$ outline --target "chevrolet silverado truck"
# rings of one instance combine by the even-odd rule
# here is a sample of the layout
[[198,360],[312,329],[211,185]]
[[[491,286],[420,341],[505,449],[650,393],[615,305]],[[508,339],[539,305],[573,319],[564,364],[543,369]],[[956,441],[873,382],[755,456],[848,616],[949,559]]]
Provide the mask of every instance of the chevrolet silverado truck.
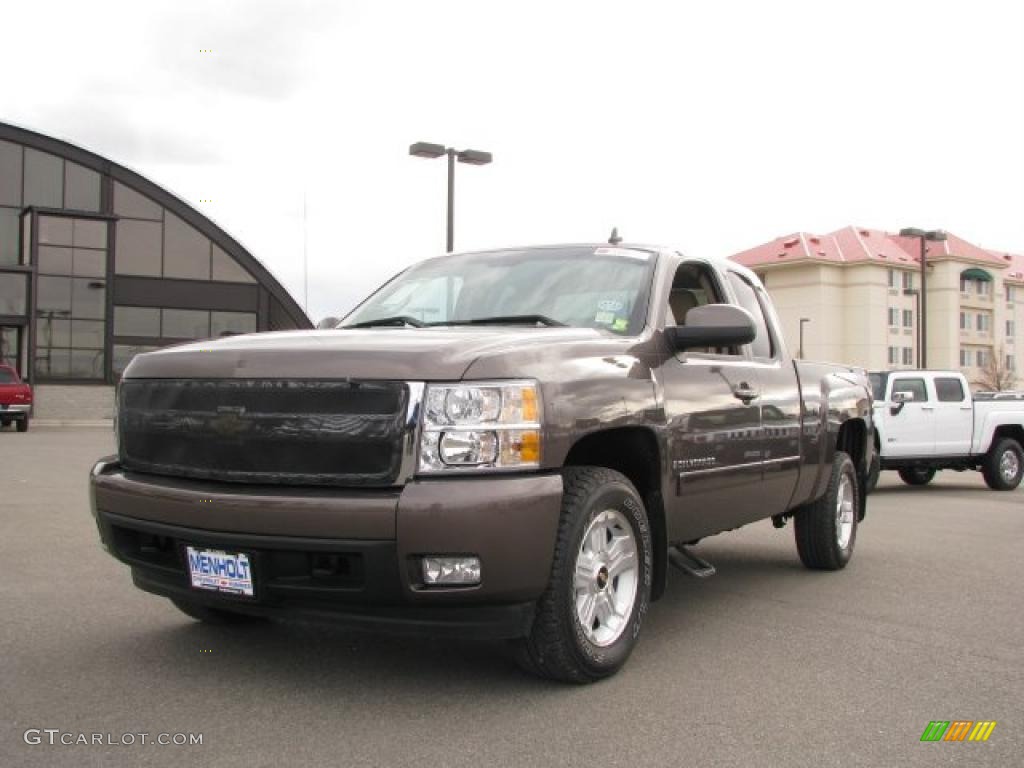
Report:
[[14,423],[18,432],[27,432],[33,403],[33,393],[30,385],[22,381],[13,367],[0,363],[0,427],[7,427]]
[[993,490],[1010,491],[1019,487],[1024,473],[1024,392],[979,393],[973,396],[964,375],[954,371],[906,370],[868,374],[873,387],[876,450],[868,481],[868,492],[874,489],[881,471],[896,470],[904,483],[914,486],[927,485],[939,470],[980,470],[987,485]]
[[862,370],[792,360],[770,302],[756,275],[736,264],[684,257],[675,251],[639,246],[578,245],[523,248],[449,255],[413,265],[384,285],[330,330],[254,334],[194,343],[135,356],[124,372],[117,395],[117,454],[95,464],[90,481],[93,514],[105,549],[129,566],[136,587],[167,598],[191,618],[223,622],[279,617],[338,619],[358,628],[508,639],[529,672],[581,684],[615,673],[633,650],[650,602],[664,593],[670,564],[702,577],[713,569],[689,548],[705,537],[770,518],[778,528],[793,518],[798,556],[809,569],[841,570],[850,559],[865,507],[863,489],[874,446],[870,387]]

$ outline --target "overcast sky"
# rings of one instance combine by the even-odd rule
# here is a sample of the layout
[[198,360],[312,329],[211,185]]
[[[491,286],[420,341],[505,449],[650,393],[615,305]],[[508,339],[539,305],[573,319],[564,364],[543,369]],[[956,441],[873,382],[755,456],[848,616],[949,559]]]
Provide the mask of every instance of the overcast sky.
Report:
[[393,272],[444,250],[445,163],[408,157],[408,144],[421,140],[492,151],[493,165],[457,169],[456,248],[467,249],[550,242],[601,241],[617,225],[628,241],[662,243],[695,254],[724,256],[795,230],[826,232],[848,224],[891,229],[907,226],[942,227],[987,247],[1024,252],[1024,1],[856,0],[848,2],[502,2],[223,2],[94,2],[4,3],[0,119],[66,139],[135,169],[205,212],[249,248],[303,304],[303,196],[306,200],[311,319],[344,311]]

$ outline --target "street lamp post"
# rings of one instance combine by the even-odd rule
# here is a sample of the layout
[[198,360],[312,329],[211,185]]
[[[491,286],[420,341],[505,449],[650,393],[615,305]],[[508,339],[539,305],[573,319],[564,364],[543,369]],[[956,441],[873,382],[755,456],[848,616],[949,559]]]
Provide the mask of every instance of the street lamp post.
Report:
[[798,355],[799,359],[804,359],[804,328],[805,324],[811,322],[811,319],[806,317],[801,317],[799,320],[799,350]]
[[920,276],[921,280],[919,301],[920,343],[919,366],[922,370],[927,367],[927,321],[926,314],[927,310],[926,293],[926,242],[938,242],[946,240],[946,233],[940,230],[924,230],[916,228],[905,228],[900,230],[900,236],[918,238],[920,245]]
[[922,294],[920,290],[916,288],[902,289],[905,296],[915,296],[917,324],[917,367],[922,370],[924,366],[922,355],[923,345],[921,342],[921,334],[923,327],[921,312],[921,306]]
[[447,155],[447,200],[446,223],[446,252],[452,252],[454,248],[454,173],[456,161],[472,165],[485,165],[491,163],[493,158],[491,153],[472,149],[459,150],[439,144],[424,142],[417,142],[409,146],[409,154],[413,156],[434,159]]

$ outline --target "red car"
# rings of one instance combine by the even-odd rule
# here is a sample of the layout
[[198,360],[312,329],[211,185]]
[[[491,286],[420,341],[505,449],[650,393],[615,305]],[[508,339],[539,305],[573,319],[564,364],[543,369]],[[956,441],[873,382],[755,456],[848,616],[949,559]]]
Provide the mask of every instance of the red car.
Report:
[[0,364],[0,427],[7,427],[14,421],[18,432],[27,432],[33,400],[33,395],[31,387],[22,381],[15,370],[11,366]]

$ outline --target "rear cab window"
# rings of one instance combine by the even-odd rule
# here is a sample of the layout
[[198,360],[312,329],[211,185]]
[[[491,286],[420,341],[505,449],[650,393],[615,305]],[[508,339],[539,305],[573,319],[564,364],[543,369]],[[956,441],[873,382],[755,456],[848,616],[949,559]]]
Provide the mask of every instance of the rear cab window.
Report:
[[951,377],[936,377],[934,383],[938,402],[963,402],[966,398],[966,394],[964,390],[962,382],[959,378]]
[[775,357],[775,346],[771,336],[762,306],[753,285],[740,275],[730,270],[727,275],[740,306],[748,311],[752,316],[755,322],[756,335],[750,345],[751,353],[754,358],[771,359]]

